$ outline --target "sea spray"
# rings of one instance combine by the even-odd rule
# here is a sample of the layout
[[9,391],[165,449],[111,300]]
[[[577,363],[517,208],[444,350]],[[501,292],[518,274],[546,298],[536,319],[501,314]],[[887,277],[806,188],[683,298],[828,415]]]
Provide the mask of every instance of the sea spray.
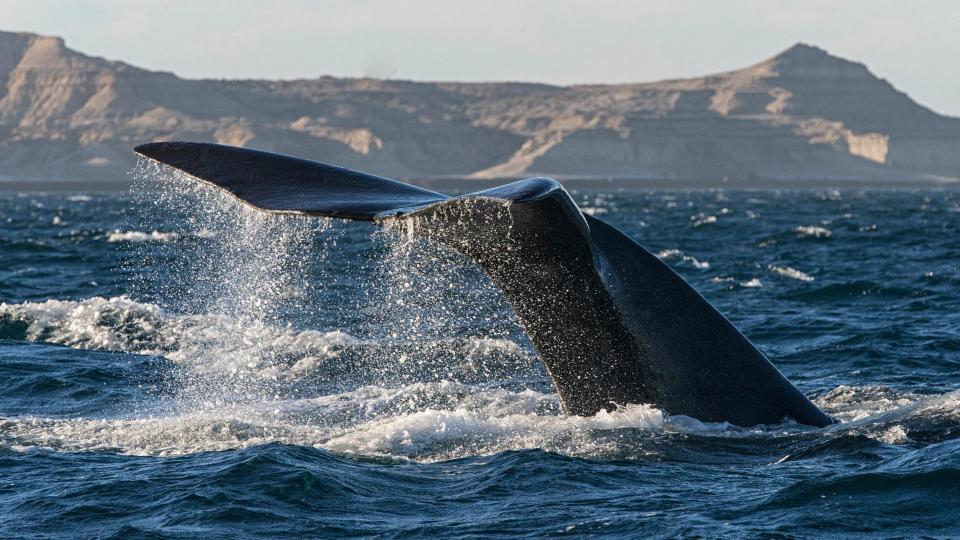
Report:
[[[137,193],[143,223],[130,226],[131,230],[145,230],[160,217],[166,220],[164,242],[125,242],[139,297],[152,299],[142,325],[162,327],[155,340],[164,347],[141,346],[140,351],[158,353],[175,362],[169,377],[173,397],[162,418],[222,416],[262,426],[263,416],[252,411],[275,410],[281,415],[290,404],[353,392],[366,387],[387,393],[424,384],[434,385],[429,395],[406,401],[394,415],[416,414],[424,410],[456,410],[483,418],[501,414],[498,410],[473,409],[479,396],[495,390],[515,397],[532,389],[548,397],[546,405],[523,414],[559,416],[559,406],[549,381],[503,297],[481,270],[455,250],[430,242],[427,233],[436,229],[422,220],[439,219],[464,239],[479,219],[484,231],[508,238],[512,231],[509,211],[472,210],[470,202],[439,216],[389,220],[381,228],[315,217],[270,214],[243,205],[230,196],[180,174],[146,162],[140,165]],[[95,310],[132,309],[129,299],[102,299],[89,306]],[[347,424],[334,422],[341,430],[382,418],[361,402],[364,411]],[[296,417],[295,423],[329,422],[322,405]],[[328,303],[327,281],[342,284]],[[363,226],[360,243],[346,230]],[[61,329],[45,327],[33,332],[53,334]],[[343,282],[354,284],[353,290],[342,290]],[[326,319],[331,324],[318,327],[316,322]]]
[[[452,380],[494,380],[532,374],[542,375],[542,369],[536,362],[532,350],[509,305],[487,276],[467,257],[430,239],[443,227],[458,228],[469,227],[470,203],[457,211],[467,215],[443,215],[417,216],[386,220],[371,239],[385,254],[377,262],[367,297],[369,317],[367,325],[380,342],[391,345],[383,349],[382,366],[401,366],[399,373],[392,368],[382,371],[381,383],[388,385],[401,381]],[[469,350],[451,349],[444,345],[450,338],[467,339],[472,343],[498,344],[495,346]],[[499,224],[501,234],[510,235],[511,223],[501,215],[485,215],[484,219]],[[470,231],[460,229],[456,234],[466,240]],[[390,351],[397,347],[406,352]]]
[[186,401],[197,401],[218,407],[224,402],[266,399],[284,394],[278,376],[263,376],[284,371],[287,362],[303,360],[279,354],[278,349],[257,341],[266,338],[270,328],[297,330],[312,311],[322,308],[324,263],[329,243],[336,243],[336,232],[331,219],[305,216],[284,216],[258,211],[177,172],[143,161],[136,170],[139,180],[135,191],[143,221],[155,222],[158,215],[168,218],[170,234],[193,241],[173,243],[150,249],[137,245],[131,246],[127,264],[136,266],[134,289],[158,303],[165,311],[214,318],[222,322],[205,327],[214,330],[189,335],[181,350],[192,356],[188,361],[180,355],[181,364],[197,367],[182,373],[177,383]]

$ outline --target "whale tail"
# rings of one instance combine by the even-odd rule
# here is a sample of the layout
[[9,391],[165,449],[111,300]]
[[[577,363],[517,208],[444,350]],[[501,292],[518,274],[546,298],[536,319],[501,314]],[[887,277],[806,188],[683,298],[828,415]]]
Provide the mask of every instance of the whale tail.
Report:
[[401,182],[315,162],[259,151],[205,143],[165,142],[137,146],[135,152],[231,193],[245,203],[268,212],[310,215],[377,222],[386,226],[411,225],[415,234],[458,251],[475,260],[509,301],[551,376],[566,412],[585,416],[627,404],[651,403],[673,414],[688,415],[704,421],[723,421],[742,426],[775,423],[788,417],[807,425],[824,426],[833,422],[784,377],[746,337],[676,273],[641,246],[601,220],[582,214],[565,189],[553,179],[533,178],[461,196],[452,197]]

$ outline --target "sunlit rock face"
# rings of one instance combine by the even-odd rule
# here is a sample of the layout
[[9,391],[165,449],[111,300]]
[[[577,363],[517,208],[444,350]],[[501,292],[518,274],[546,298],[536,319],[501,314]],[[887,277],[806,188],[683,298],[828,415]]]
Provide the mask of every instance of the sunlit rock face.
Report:
[[37,180],[98,179],[123,181],[133,162],[131,146],[148,141],[179,139],[216,142],[292,154],[399,178],[466,177],[482,178],[531,176],[684,179],[835,179],[902,180],[960,176],[960,119],[942,116],[921,106],[860,64],[837,58],[816,47],[799,44],[770,59],[742,70],[696,78],[652,83],[561,87],[522,83],[424,83],[396,80],[322,78],[284,81],[250,80],[191,80],[82,54],[67,48],[61,38],[0,31],[0,179]]

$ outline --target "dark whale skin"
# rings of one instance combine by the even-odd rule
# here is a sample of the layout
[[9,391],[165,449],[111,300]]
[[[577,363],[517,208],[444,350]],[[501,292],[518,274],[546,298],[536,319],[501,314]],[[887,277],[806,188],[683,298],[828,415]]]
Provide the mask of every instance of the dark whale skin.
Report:
[[587,416],[628,404],[650,403],[674,415],[684,415],[708,422],[726,422],[743,427],[776,423],[788,418],[803,424],[821,427],[834,423],[781,374],[751,342],[680,276],[641,246],[603,221],[583,214],[560,183],[547,178],[533,178],[455,198],[400,182],[310,161],[253,150],[202,143],[167,142],[137,146],[135,152],[228,191],[246,203],[266,211],[374,221],[388,227],[405,226],[416,235],[463,253],[479,265],[510,303],[548,370],[567,413]]

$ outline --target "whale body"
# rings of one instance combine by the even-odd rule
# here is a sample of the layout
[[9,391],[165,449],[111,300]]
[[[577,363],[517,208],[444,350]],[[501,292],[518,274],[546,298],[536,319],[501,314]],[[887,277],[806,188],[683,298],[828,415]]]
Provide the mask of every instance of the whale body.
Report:
[[474,193],[453,197],[393,180],[307,160],[242,148],[193,142],[161,142],[137,146],[135,152],[227,191],[243,202],[266,212],[323,216],[376,222],[386,226],[409,225],[414,234],[462,253],[477,263],[508,300],[551,377],[566,413],[587,416],[629,404],[650,403],[673,415],[684,415],[708,422],[725,422],[744,427],[790,420],[821,427],[833,422],[779,372],[757,348],[687,282],[653,254],[610,225],[582,213],[562,185],[549,178],[533,178]]

